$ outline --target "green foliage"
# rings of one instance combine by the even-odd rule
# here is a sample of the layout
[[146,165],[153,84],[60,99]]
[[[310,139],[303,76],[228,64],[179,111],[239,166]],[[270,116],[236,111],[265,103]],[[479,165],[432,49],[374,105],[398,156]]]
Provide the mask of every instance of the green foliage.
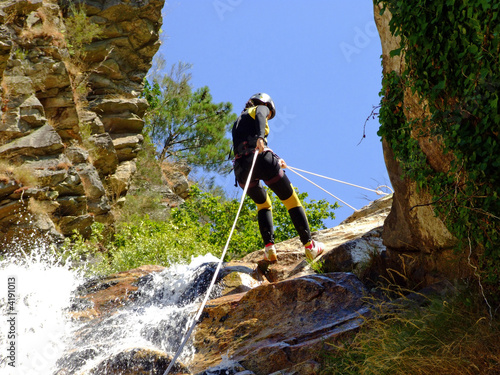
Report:
[[[499,197],[500,175],[500,113],[498,103],[500,83],[500,28],[499,15],[500,3],[481,0],[460,1],[454,0],[441,1],[421,0],[414,2],[400,0],[376,1],[392,12],[390,27],[393,34],[401,37],[401,46],[390,55],[399,55],[403,52],[406,69],[400,77],[391,72],[385,76],[383,82],[380,134],[388,141],[407,176],[417,182],[418,187],[427,189],[434,197],[434,207],[449,229],[458,238],[461,249],[477,248],[481,250],[480,268],[485,278],[494,286],[500,281],[500,203]],[[453,155],[450,169],[446,171],[434,171],[426,161],[418,142],[431,136],[442,145],[443,153]],[[410,121],[406,118],[402,107],[403,93],[407,87],[421,98],[428,116],[423,116],[416,121]]]
[[168,218],[169,211],[162,205],[162,195],[158,193],[157,188],[163,184],[163,175],[160,164],[156,158],[155,154],[155,150],[148,137],[145,138],[142,148],[138,155],[136,163],[137,170],[134,175],[132,183],[133,189],[129,190],[123,207],[119,210],[117,218],[119,222],[137,222],[147,216],[153,220],[164,220]]
[[170,73],[161,78],[154,78],[152,83],[146,81],[143,96],[147,99],[150,106],[145,118],[146,123],[145,131],[161,151],[159,157],[161,161],[168,157],[184,161],[193,166],[197,166],[209,171],[224,172],[229,170],[229,163],[226,159],[229,152],[231,143],[227,135],[232,124],[236,119],[236,115],[232,113],[232,106],[230,102],[215,104],[207,86],[194,90],[190,83],[191,76],[187,72],[191,66],[180,63],[176,66],[172,66]]
[[85,46],[97,38],[102,34],[102,27],[95,23],[91,22],[86,13],[84,5],[80,4],[76,5],[70,1],[69,10],[70,15],[65,18],[66,31],[65,32],[69,53],[76,59],[81,59],[85,57]]
[[129,223],[122,223],[117,227],[117,232],[112,240],[103,238],[104,226],[99,223],[94,223],[91,239],[85,239],[78,233],[67,239],[64,244],[59,250],[63,262],[70,262],[74,267],[83,268],[90,275],[104,275],[124,271],[148,264],[167,266],[177,263],[189,263],[192,257],[209,253],[220,256],[221,250],[208,243],[190,228],[180,228],[169,222],[151,220],[147,218],[142,218]]
[[[229,200],[222,197],[203,192],[194,185],[191,191],[191,197],[180,207],[172,212],[172,222],[181,229],[189,229],[197,233],[198,238],[205,238],[208,242],[221,249],[225,246],[240,203],[238,199]],[[228,258],[241,257],[251,252],[263,247],[262,241],[258,226],[256,205],[246,196],[245,198],[238,221],[228,249]],[[336,202],[333,206],[324,200],[305,202],[308,193],[299,193],[298,195],[303,204],[312,231],[326,228],[323,221],[328,218],[335,218],[333,211],[338,207]],[[297,236],[296,232],[285,207],[273,193],[269,191],[273,209],[273,216],[275,227],[275,237],[277,243]]]
[[210,244],[202,238],[190,228],[181,228],[170,222],[160,222],[147,219],[143,219],[136,223],[131,224],[125,223],[121,225],[112,244],[110,268],[114,272],[122,271],[140,266],[146,264],[153,264],[167,266],[177,263],[185,263],[190,262],[192,257],[209,253],[219,257],[222,250]]
[[62,246],[57,249],[63,263],[69,262],[73,267],[85,269],[89,275],[97,275],[110,273],[107,264],[108,256],[103,250],[105,226],[95,221],[92,225],[92,233],[89,239],[85,239],[79,232],[75,230],[72,236],[66,238]]
[[449,374],[460,375],[485,374],[498,369],[500,346],[498,339],[499,323],[488,318],[488,312],[476,306],[484,306],[478,299],[478,292],[467,290],[447,298],[439,296],[419,297],[425,302],[423,308],[403,296],[396,302],[386,303],[372,300],[371,314],[365,320],[363,325],[353,338],[337,344],[330,343],[333,352],[326,353],[322,374],[350,374],[354,375],[397,374]]

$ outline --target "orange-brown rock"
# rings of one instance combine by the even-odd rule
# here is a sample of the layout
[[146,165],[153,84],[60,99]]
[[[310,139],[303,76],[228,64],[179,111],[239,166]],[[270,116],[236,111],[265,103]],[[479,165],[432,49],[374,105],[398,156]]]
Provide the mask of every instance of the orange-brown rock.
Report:
[[[242,294],[237,294],[210,301],[204,311],[203,318],[196,328],[194,342],[197,352],[189,368],[195,372],[217,364],[222,361],[222,356],[226,356],[258,375],[291,368],[304,362],[319,361],[318,352],[328,349],[324,341],[333,342],[343,334],[354,329],[360,325],[361,321],[360,315],[367,312],[361,299],[367,292],[364,286],[352,273],[332,273],[331,274],[311,275],[260,286]],[[305,375],[315,372],[300,372]]]
[[84,284],[80,289],[84,294],[76,298],[71,314],[75,319],[84,320],[88,320],[112,314],[118,309],[135,297],[141,277],[151,274],[153,272],[160,272],[165,267],[152,265],[146,265],[138,268],[115,274],[103,279],[92,280]]

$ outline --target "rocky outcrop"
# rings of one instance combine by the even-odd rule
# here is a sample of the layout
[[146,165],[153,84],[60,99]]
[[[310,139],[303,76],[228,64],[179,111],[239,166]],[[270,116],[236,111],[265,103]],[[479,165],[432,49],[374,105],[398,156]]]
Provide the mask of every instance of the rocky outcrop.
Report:
[[[411,279],[413,283],[422,285],[434,280],[439,274],[456,278],[471,272],[464,265],[463,259],[456,259],[451,249],[455,244],[455,240],[441,220],[435,214],[432,204],[432,196],[424,189],[417,189],[417,184],[405,176],[388,143],[383,139],[384,158],[394,192],[393,205],[384,227],[382,236],[384,243],[387,247],[387,266],[400,270],[405,270],[405,276]],[[391,14],[387,8],[381,16],[380,11],[383,5],[376,5],[374,11],[376,24],[381,38],[383,70],[384,74],[391,72],[402,74],[405,69],[404,57],[400,56],[390,57],[390,52],[400,47],[400,40],[390,32],[389,25]],[[447,169],[452,159],[452,155],[444,153],[438,139],[429,137],[419,137],[419,145],[427,158],[427,162],[437,171],[443,171]],[[426,114],[421,100],[408,88],[404,93],[404,99],[402,105],[406,117],[409,121],[421,118]]]
[[[142,131],[147,102],[138,97],[142,90],[142,83],[159,45],[158,37],[164,0],[118,1],[91,0],[74,2],[79,4],[72,10],[67,1],[47,0],[8,0],[0,3],[0,93],[2,102],[0,128],[0,159],[10,162],[16,170],[25,169],[38,178],[28,183],[16,172],[7,175],[0,202],[0,241],[3,251],[7,247],[5,239],[21,237],[21,229],[29,226],[40,235],[46,234],[56,241],[76,230],[85,234],[93,221],[113,224],[112,206],[126,194],[135,168],[135,159],[143,143]],[[65,29],[75,10],[86,15],[88,24],[99,25],[100,33],[77,51],[69,39],[73,31]]]
[[[315,263],[326,273],[316,274],[305,259],[302,245],[297,237],[277,244],[279,262],[271,264],[263,260],[263,249],[252,253],[240,260],[226,263],[221,270],[212,299],[208,302],[192,337],[193,355],[186,365],[177,364],[179,373],[188,368],[190,373],[203,374],[226,373],[246,375],[270,374],[275,372],[308,375],[317,374],[321,365],[321,354],[334,349],[331,344],[343,339],[362,325],[363,317],[369,310],[365,297],[371,293],[357,275],[361,275],[372,257],[386,253],[379,236],[392,201],[389,195],[361,210],[337,227],[314,233],[314,237],[325,242],[326,251]],[[138,315],[140,321],[150,319],[139,315],[148,306],[157,309],[164,304],[165,298],[177,291],[181,296],[175,297],[176,307],[169,305],[169,310],[181,309],[177,315],[187,313],[183,308],[187,302],[205,294],[216,266],[204,264],[191,282],[187,275],[174,271],[176,279],[163,279],[161,275],[169,270],[156,266],[145,266],[97,280],[91,280],[81,287],[71,309],[72,318],[82,323],[75,341],[86,343],[60,360],[61,371],[76,371],[88,360],[95,365],[88,373],[98,373],[105,368],[108,374],[139,373],[145,368],[155,368],[162,374],[171,359],[166,354],[150,347],[153,343],[164,343],[171,340],[163,336],[175,335],[173,350],[177,350],[185,330],[178,328],[179,323],[167,320],[141,328],[141,337],[149,337],[150,342],[144,347],[137,346],[127,347],[103,359],[103,353],[97,353],[97,348],[104,345],[100,342],[88,344],[89,340],[104,340],[103,336],[93,331],[109,332],[107,325],[122,324],[126,310]],[[158,289],[152,288],[153,280],[157,280]],[[192,286],[184,290],[186,283]],[[157,310],[155,314],[167,314]]]

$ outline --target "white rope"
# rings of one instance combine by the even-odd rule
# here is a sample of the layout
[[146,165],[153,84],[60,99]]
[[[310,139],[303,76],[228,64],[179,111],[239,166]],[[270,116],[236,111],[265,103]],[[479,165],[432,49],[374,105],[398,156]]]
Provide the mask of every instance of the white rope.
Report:
[[223,262],[224,257],[226,253],[238,219],[240,213],[243,205],[244,199],[246,195],[249,185],[255,164],[259,152],[255,151],[253,160],[243,192],[239,207],[232,227],[228,238],[210,285],[207,291],[204,299],[195,317],[191,326],[179,348],[175,354],[169,365],[163,375],[168,375],[169,372],[174,365],[176,361],[190,337],[194,329],[197,322],[201,315],[210,295],[211,291],[214,286],[219,272]]
[[297,168],[292,168],[288,166],[286,167],[296,174],[304,179],[317,187],[333,197],[346,205],[355,211],[359,211],[358,210],[344,201],[334,195],[317,184],[307,178],[299,173],[295,170],[293,170]]
[[351,186],[370,191],[374,192],[379,195],[387,195],[389,194],[379,190],[383,187],[387,188],[393,192],[393,191],[389,186],[385,185],[380,185],[382,186],[377,187],[377,189],[372,189],[364,187],[350,183],[332,178],[321,175],[311,172],[303,170],[298,168],[287,166],[288,168],[296,173],[295,171],[298,171],[310,174],[319,177],[345,184]]

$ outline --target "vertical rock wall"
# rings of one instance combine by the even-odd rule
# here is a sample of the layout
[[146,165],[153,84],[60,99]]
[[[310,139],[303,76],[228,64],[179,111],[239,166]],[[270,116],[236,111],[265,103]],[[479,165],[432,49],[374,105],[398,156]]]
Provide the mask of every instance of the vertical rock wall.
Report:
[[0,94],[1,98],[0,149],[0,247],[6,251],[8,241],[29,235],[49,235],[57,241],[76,230],[88,235],[90,225],[95,221],[113,225],[112,207],[126,194],[135,168],[135,159],[142,143],[143,116],[148,103],[139,97],[143,80],[159,47],[159,31],[164,0],[89,0],[80,2],[89,21],[100,26],[101,34],[76,53],[67,38],[66,21],[71,15],[68,2],[60,0],[7,0],[0,3]]
[[[455,240],[441,220],[436,216],[432,204],[432,196],[423,189],[418,191],[416,183],[406,178],[388,143],[383,139],[384,157],[394,191],[393,203],[391,211],[384,224],[383,239],[387,249],[388,260],[391,266],[398,270],[414,283],[425,284],[434,281],[433,275],[439,276],[444,275],[454,278],[471,272],[471,268],[458,260],[452,249],[455,244]],[[400,47],[400,38],[392,35],[389,28],[391,13],[387,8],[382,16],[380,13],[381,7],[375,6],[374,10],[375,20],[381,38],[383,70],[384,75],[393,72],[402,74],[405,69],[404,55],[391,57],[389,52]],[[452,159],[452,155],[443,153],[438,139],[419,137],[418,142],[432,168],[437,171],[445,171]],[[404,93],[404,97],[402,105],[406,118],[410,120],[424,117],[425,113],[419,97],[408,87]]]

